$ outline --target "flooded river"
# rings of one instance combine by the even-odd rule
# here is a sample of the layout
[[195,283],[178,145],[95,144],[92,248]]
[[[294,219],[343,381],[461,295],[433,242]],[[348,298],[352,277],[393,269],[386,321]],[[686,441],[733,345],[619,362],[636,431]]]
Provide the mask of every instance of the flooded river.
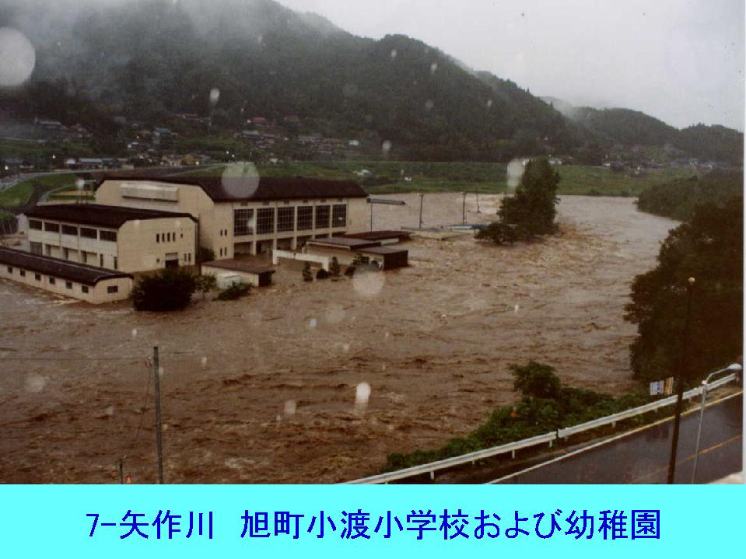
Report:
[[[409,243],[410,268],[351,280],[303,282],[299,270],[278,269],[274,286],[235,302],[202,301],[199,294],[190,310],[173,314],[136,313],[126,304],[98,308],[68,301],[0,280],[0,482],[116,482],[118,460],[123,459],[125,472],[136,484],[156,480],[150,355],[155,344],[161,352],[166,482],[337,482],[377,472],[388,453],[436,446],[477,426],[493,408],[516,399],[508,366],[533,359],[553,365],[565,383],[618,394],[633,386],[627,353],[636,329],[622,320],[632,278],[654,266],[659,245],[675,222],[637,212],[632,198],[563,197],[558,208],[561,234],[534,244],[499,247],[478,243],[470,235],[447,241],[417,239]],[[423,201],[423,219],[425,227],[462,222],[460,194],[430,194]],[[418,226],[419,196],[399,195],[408,205],[374,207],[376,229]],[[468,221],[488,222],[494,215],[498,197],[480,196],[480,214],[472,195],[467,198]],[[356,387],[362,382],[371,386],[370,400],[356,403]]]

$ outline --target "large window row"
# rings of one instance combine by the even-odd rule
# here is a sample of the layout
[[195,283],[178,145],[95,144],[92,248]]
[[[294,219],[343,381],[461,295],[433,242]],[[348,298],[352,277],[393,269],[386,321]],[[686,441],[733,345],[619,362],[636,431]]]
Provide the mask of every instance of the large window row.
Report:
[[110,230],[99,230],[95,228],[85,227],[80,227],[44,221],[33,219],[29,219],[29,228],[35,230],[58,233],[65,235],[76,236],[80,235],[81,237],[112,242],[117,242],[117,232]]
[[314,229],[343,228],[347,223],[347,206],[343,204],[336,204],[332,206],[326,205],[315,206],[278,207],[275,214],[275,208],[243,209],[234,209],[234,236],[243,236],[256,234],[270,234],[276,232],[306,231]]

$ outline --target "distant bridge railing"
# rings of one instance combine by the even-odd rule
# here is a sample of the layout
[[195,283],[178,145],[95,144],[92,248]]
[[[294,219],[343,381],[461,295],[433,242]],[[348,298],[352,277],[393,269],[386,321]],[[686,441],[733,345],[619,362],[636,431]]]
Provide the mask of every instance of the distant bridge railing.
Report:
[[[677,398],[675,395],[637,407],[570,427],[560,429],[518,441],[428,463],[347,482],[349,484],[384,484],[430,474],[430,479],[435,479],[435,472],[470,464],[474,464],[478,461],[510,453],[513,459],[517,450],[533,447],[546,444],[551,448],[555,442],[576,434],[609,425],[615,426],[619,422],[675,404]],[[708,385],[708,391],[725,385],[737,379],[737,374],[731,374]],[[690,400],[702,393],[702,386],[684,392],[684,398]]]

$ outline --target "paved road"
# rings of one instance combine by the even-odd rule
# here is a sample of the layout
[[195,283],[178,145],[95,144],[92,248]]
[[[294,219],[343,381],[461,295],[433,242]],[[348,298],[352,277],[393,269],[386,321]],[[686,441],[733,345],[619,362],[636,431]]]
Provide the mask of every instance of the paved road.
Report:
[[[498,483],[525,483],[530,484],[553,483],[666,483],[673,425],[672,419],[595,446],[588,447],[546,463],[502,479]],[[742,426],[743,394],[739,393],[706,408],[703,422],[699,461],[697,469],[697,483],[711,482],[743,469]],[[690,483],[691,477],[699,413],[689,413],[682,418],[676,474],[676,483]]]

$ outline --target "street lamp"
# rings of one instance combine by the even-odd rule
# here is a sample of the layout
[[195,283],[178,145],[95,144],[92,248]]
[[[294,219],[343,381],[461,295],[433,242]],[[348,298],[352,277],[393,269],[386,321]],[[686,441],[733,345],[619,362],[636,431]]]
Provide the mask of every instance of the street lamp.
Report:
[[683,406],[684,381],[688,376],[688,358],[687,353],[688,347],[691,316],[691,311],[694,285],[696,281],[694,277],[689,277],[687,284],[687,302],[685,320],[682,338],[681,349],[676,378],[677,392],[673,430],[667,480],[667,484],[673,484],[675,479],[676,461],[678,443],[680,428],[680,423]]
[[720,369],[709,374],[702,382],[702,392],[700,414],[694,456],[694,461],[691,479],[691,483],[695,483],[698,462],[699,450],[702,426],[707,394],[711,380],[714,377],[725,372],[739,372],[742,370],[742,366],[736,362],[727,367]]

